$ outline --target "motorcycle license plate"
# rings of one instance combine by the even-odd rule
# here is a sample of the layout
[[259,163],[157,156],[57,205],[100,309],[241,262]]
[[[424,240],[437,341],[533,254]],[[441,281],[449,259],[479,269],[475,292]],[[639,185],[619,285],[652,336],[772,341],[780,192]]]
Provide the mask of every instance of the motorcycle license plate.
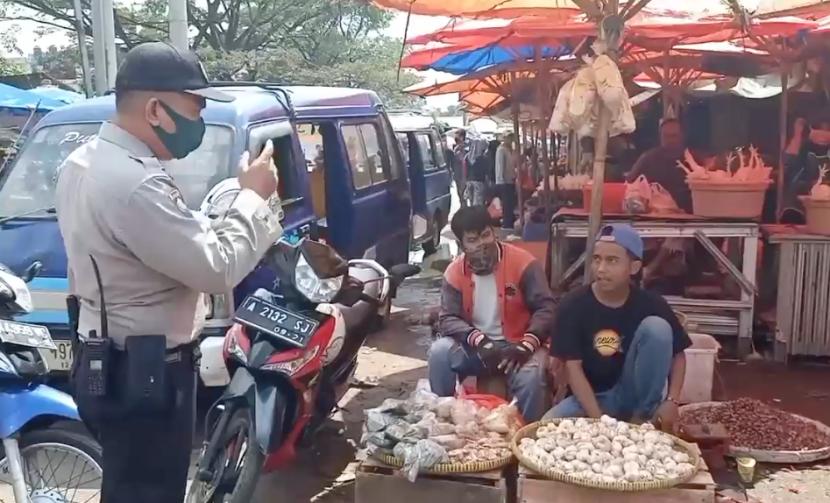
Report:
[[291,345],[302,348],[306,347],[319,324],[317,320],[295,313],[265,301],[257,297],[249,296],[243,302],[235,314],[235,320],[271,335]]
[[28,347],[54,350],[56,347],[47,328],[43,326],[34,325],[7,320],[0,320],[0,341],[6,343],[19,345]]

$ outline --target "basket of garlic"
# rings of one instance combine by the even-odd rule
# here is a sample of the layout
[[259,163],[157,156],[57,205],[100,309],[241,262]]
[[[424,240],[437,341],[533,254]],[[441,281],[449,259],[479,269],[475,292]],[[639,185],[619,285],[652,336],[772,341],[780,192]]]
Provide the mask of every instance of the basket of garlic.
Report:
[[806,226],[807,232],[814,234],[826,235],[830,235],[830,185],[823,184],[825,177],[828,172],[828,166],[822,166],[819,171],[819,177],[816,183],[812,188],[809,195],[799,196],[805,208]]
[[[754,146],[750,146],[747,153],[742,149],[728,155],[725,170],[718,169],[710,170],[699,164],[687,149],[683,161],[678,161],[678,167],[686,172],[686,181],[691,191],[694,214],[706,217],[746,218],[755,219],[760,218],[763,210],[764,196],[770,184],[772,168],[767,166]],[[732,169],[736,160],[738,164],[737,169]]]
[[656,489],[666,489],[690,480],[697,473],[700,459],[696,450],[689,444],[668,434],[658,431],[649,423],[639,426],[619,421],[603,415],[601,419],[560,419],[535,423],[522,428],[515,436],[510,446],[522,465],[550,479],[586,487],[616,491],[642,491]]

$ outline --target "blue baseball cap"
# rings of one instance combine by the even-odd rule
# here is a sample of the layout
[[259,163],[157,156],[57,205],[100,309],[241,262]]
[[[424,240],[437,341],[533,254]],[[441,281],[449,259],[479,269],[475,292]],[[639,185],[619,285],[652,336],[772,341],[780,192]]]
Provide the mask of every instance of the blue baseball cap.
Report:
[[610,224],[602,227],[597,237],[596,242],[610,242],[615,243],[622,247],[639,260],[643,259],[644,244],[642,239],[638,232],[631,226],[627,224]]

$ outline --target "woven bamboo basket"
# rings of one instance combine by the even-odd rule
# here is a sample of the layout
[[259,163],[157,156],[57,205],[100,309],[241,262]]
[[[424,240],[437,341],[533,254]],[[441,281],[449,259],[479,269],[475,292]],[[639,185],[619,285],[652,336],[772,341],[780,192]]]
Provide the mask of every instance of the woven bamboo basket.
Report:
[[[502,468],[510,464],[513,460],[512,454],[496,460],[484,462],[462,463],[439,463],[428,469],[421,470],[421,473],[440,475],[487,472]],[[395,456],[384,454],[377,454],[375,457],[382,462],[391,466],[402,468],[404,464],[403,460]]]
[[[777,450],[764,450],[730,444],[726,455],[732,457],[751,457],[758,462],[784,464],[791,464],[810,463],[830,458],[830,445],[817,449],[799,451]],[[830,426],[820,422],[790,412],[791,416],[806,423],[815,425],[818,430],[830,436]],[[720,406],[723,402],[701,402],[687,405],[680,408],[680,414],[698,409]]]
[[[523,455],[519,448],[520,441],[524,438],[536,438],[536,432],[542,425],[552,423],[557,424],[560,419],[549,421],[542,421],[528,425],[517,432],[510,444],[514,454],[518,459],[521,465],[549,479],[584,487],[622,492],[634,492],[661,489],[667,489],[691,480],[697,473],[697,469],[687,474],[671,479],[648,481],[610,483],[587,480],[587,479],[566,474],[564,472],[546,467],[539,466],[533,461]],[[700,464],[700,457],[697,451],[689,444],[675,437],[673,446],[682,450],[690,456],[690,464],[699,469]],[[597,419],[589,419],[591,423]]]

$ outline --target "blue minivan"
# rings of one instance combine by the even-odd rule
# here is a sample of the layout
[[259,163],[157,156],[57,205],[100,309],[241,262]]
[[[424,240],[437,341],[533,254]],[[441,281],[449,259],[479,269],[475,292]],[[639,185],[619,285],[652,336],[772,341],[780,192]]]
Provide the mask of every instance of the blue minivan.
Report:
[[[172,161],[166,166],[191,208],[198,209],[204,196],[218,182],[234,175],[240,156],[246,149],[257,154],[268,139],[273,140],[285,215],[283,224],[288,240],[308,234],[325,240],[347,258],[372,258],[387,266],[408,262],[412,208],[408,177],[394,132],[377,94],[366,90],[317,87],[279,87],[266,84],[232,84],[223,85],[223,90],[237,97],[233,103],[209,103],[203,114],[207,127],[202,145],[183,161]],[[0,261],[19,275],[35,260],[44,264],[40,275],[30,283],[35,310],[19,320],[47,325],[56,341],[58,349],[47,356],[51,370],[67,371],[72,361],[65,303],[67,289],[66,256],[53,208],[56,169],[72,150],[95,137],[102,122],[114,114],[114,96],[107,96],[64,107],[47,115],[32,131],[15,161],[0,173]],[[236,303],[258,286],[271,286],[275,279],[264,268],[256,270],[231,293],[211,296],[205,337],[224,336]]]
[[441,233],[448,221],[451,205],[451,186],[452,178],[443,138],[435,121],[430,116],[409,112],[390,112],[389,116],[400,145],[409,174],[412,198],[413,220],[413,242],[421,245],[427,255],[435,253],[440,242]]

